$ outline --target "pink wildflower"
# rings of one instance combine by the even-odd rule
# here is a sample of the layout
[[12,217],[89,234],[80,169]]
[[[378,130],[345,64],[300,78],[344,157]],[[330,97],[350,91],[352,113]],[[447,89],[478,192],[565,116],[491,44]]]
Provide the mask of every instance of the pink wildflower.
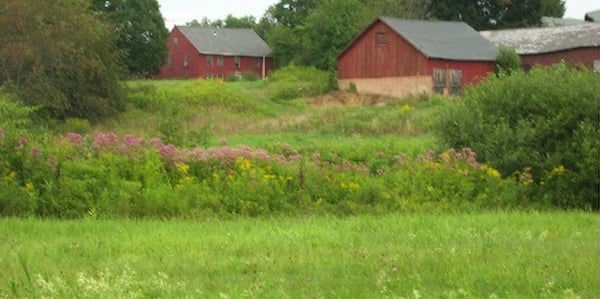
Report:
[[97,149],[109,149],[113,148],[119,143],[118,138],[116,134],[111,132],[112,133],[98,133],[96,137],[93,144],[93,147]]
[[82,135],[81,135],[77,133],[70,132],[65,135],[65,136],[70,142],[75,144],[79,144],[81,143],[83,139]]

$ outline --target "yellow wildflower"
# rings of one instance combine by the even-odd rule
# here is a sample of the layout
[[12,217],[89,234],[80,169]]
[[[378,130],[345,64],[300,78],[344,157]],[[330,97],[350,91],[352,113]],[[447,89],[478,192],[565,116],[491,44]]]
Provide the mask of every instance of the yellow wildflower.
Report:
[[28,192],[32,192],[34,189],[33,183],[31,182],[27,182],[24,187]]
[[407,104],[403,104],[399,110],[399,114],[403,116],[411,112],[413,109],[414,108]]
[[235,163],[238,169],[242,171],[244,171],[248,170],[252,168],[252,162],[249,160],[243,157],[238,157],[240,158],[237,158]]
[[183,174],[187,174],[190,168],[190,166],[184,163],[176,163],[175,165],[178,172],[182,173]]
[[448,151],[444,151],[440,156],[440,158],[442,161],[447,163],[450,162],[451,157],[450,156],[449,152]]
[[497,170],[487,165],[483,165],[482,168],[483,171],[489,176],[495,178],[500,178],[501,176],[500,172]]
[[564,166],[562,165],[560,165],[552,169],[551,173],[550,171],[550,176],[558,176],[563,174],[566,170]]
[[359,190],[360,186],[358,183],[354,182],[350,182],[348,186],[349,189],[353,191]]

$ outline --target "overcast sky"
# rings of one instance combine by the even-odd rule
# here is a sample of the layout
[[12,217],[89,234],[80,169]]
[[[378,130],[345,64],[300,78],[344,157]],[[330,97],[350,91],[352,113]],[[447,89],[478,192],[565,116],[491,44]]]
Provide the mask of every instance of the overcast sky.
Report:
[[[166,26],[170,29],[175,25],[182,25],[194,19],[201,20],[204,16],[212,20],[223,19],[229,14],[238,17],[250,15],[254,16],[259,20],[269,6],[280,1],[277,0],[220,0],[215,1],[203,0],[158,0],[161,7],[162,14],[165,19]],[[566,0],[566,10],[565,17],[570,18],[583,19],[586,12],[598,9],[600,9],[600,1],[596,0]]]

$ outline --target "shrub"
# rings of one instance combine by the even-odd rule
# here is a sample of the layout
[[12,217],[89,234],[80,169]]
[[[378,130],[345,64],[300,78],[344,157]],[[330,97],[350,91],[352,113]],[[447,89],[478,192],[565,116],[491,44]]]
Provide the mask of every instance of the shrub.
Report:
[[446,146],[457,147],[469,146],[477,152],[481,160],[496,168],[506,176],[513,176],[529,187],[531,199],[546,204],[562,207],[593,208],[598,209],[599,186],[598,171],[599,165],[597,152],[600,145],[598,122],[599,76],[590,70],[573,68],[562,63],[548,68],[535,68],[529,73],[515,71],[510,75],[502,74],[498,77],[491,76],[467,92],[464,98],[441,116],[437,129],[437,134]]
[[510,74],[515,71],[521,70],[521,60],[519,55],[514,49],[507,47],[501,46],[499,52],[496,58],[496,73],[498,74],[503,73]]
[[227,80],[225,81],[232,82],[237,82],[241,80],[241,76],[234,73],[230,73],[232,74],[227,75]]
[[303,97],[308,97],[326,93],[335,89],[335,87],[331,80],[332,74],[324,71],[321,71],[313,67],[304,67],[291,65],[283,68],[272,73],[269,78],[273,86],[273,98],[276,99],[285,100]]
[[260,79],[259,75],[256,74],[256,73],[249,71],[244,71],[242,74],[242,79],[245,81],[256,81]]

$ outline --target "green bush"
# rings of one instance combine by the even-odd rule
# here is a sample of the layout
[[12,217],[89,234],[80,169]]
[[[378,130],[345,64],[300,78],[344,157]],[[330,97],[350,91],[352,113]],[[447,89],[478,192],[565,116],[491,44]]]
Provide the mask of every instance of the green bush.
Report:
[[286,100],[302,97],[308,97],[326,93],[337,88],[332,82],[332,74],[327,72],[321,71],[313,67],[305,67],[290,65],[276,71],[272,73],[269,77],[270,82],[273,87],[273,99]]
[[534,68],[528,73],[516,71],[509,75],[491,76],[467,92],[464,99],[442,114],[437,129],[437,134],[447,147],[470,147],[479,154],[478,158],[498,169],[505,176],[513,176],[528,186],[530,199],[539,203],[561,207],[591,208],[598,209],[599,187],[598,171],[599,167],[598,152],[600,145],[600,136],[598,121],[600,91],[598,87],[599,75],[587,69],[571,68],[562,63],[548,68]]
[[513,49],[508,47],[500,47],[499,52],[496,58],[496,73],[498,74],[503,73],[510,74],[515,71],[521,70],[521,61],[520,57],[517,52]]
[[245,81],[256,81],[260,79],[259,75],[258,75],[255,73],[250,71],[246,71],[242,73],[242,79]]

